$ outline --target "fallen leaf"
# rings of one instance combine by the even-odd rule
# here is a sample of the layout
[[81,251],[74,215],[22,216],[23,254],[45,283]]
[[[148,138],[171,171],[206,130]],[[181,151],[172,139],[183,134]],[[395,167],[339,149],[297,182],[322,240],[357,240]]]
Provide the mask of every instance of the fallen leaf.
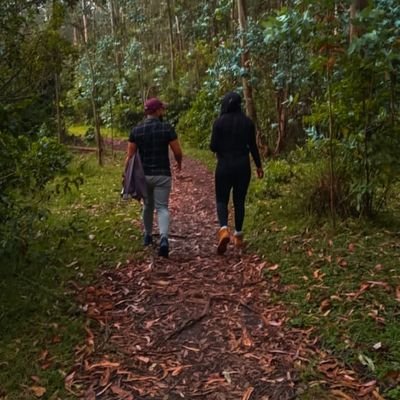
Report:
[[320,304],[320,309],[323,313],[324,312],[331,308],[331,303],[329,299],[327,299],[323,300]]
[[372,394],[376,400],[385,400],[376,390],[372,392]]
[[172,376],[176,376],[180,374],[182,372],[183,368],[183,366],[178,366],[180,367],[175,368],[172,373]]
[[382,271],[383,267],[383,266],[382,264],[378,264],[374,267],[375,271],[379,272]]
[[207,387],[213,384],[214,383],[226,383],[226,382],[225,378],[210,378],[206,381],[208,382],[204,385]]
[[243,330],[242,341],[243,345],[247,347],[251,347],[253,344],[253,342],[248,333],[247,329],[245,327]]
[[141,361],[145,363],[149,363],[150,362],[150,358],[149,357],[141,356],[137,356],[136,358]]
[[268,321],[268,325],[277,327],[282,326],[283,321],[282,320],[280,321]]
[[38,360],[41,361],[45,361],[47,358],[49,354],[48,350],[43,350],[40,355],[40,356]]
[[101,378],[100,379],[99,383],[101,387],[104,387],[109,383],[110,379],[110,374],[111,376],[110,370],[108,367],[104,372]]
[[105,361],[97,363],[90,365],[89,364],[86,368],[87,370],[91,370],[99,367],[108,368],[118,368],[120,365],[120,363],[112,362],[108,361]]
[[222,374],[228,383],[231,384],[232,382],[232,380],[229,372],[227,371],[223,371]]
[[361,389],[360,389],[358,393],[361,397],[365,396],[370,393],[374,391],[376,387],[376,381],[374,380],[363,385]]
[[33,386],[29,389],[31,389],[35,396],[39,398],[43,396],[46,392],[47,391],[46,388],[39,386]]
[[110,388],[113,393],[119,396],[120,396],[121,400],[134,400],[133,395],[128,392],[118,386],[114,385],[112,385],[111,388]]
[[252,393],[253,393],[254,389],[253,387],[248,387],[250,388],[247,388],[243,395],[242,400],[249,400]]

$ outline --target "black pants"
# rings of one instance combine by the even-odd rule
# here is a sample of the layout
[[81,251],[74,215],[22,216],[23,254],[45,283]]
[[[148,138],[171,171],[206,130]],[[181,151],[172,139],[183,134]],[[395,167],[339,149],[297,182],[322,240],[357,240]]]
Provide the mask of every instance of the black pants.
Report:
[[217,211],[220,226],[228,226],[228,206],[231,189],[233,193],[233,199],[235,218],[235,228],[237,232],[242,230],[245,213],[245,201],[251,176],[250,160],[248,155],[219,157],[215,174],[215,184]]

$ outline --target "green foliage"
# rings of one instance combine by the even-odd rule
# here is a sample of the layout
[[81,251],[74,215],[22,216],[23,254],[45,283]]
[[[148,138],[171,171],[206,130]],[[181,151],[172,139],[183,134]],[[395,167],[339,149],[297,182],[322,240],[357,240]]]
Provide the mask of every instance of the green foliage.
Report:
[[[400,72],[398,45],[400,7],[392,1],[383,0],[374,2],[351,21],[358,29],[359,35],[349,43],[349,13],[347,9],[339,9],[333,16],[331,12],[332,4],[299,0],[291,7],[281,9],[277,14],[264,21],[264,48],[259,51],[259,58],[267,57],[271,60],[270,64],[273,85],[280,95],[280,101],[285,111],[284,116],[288,125],[291,119],[303,124],[309,133],[312,144],[305,153],[309,159],[317,161],[317,165],[304,172],[301,186],[305,201],[313,212],[325,213],[333,195],[333,204],[339,214],[371,215],[383,209],[400,172],[400,165],[396,153],[400,143],[400,135],[397,94],[400,88],[396,75]],[[271,129],[279,124],[272,120]],[[317,160],[327,160],[323,165]]]
[[55,10],[50,19],[44,21],[39,11],[45,2],[41,1],[27,2],[19,0],[11,2],[4,2],[0,15],[0,46],[1,50],[0,65],[0,131],[5,132],[11,132],[16,136],[22,133],[36,133],[41,125],[51,125],[53,117],[53,103],[55,95],[54,86],[55,74],[61,72],[65,61],[73,52],[70,42],[64,39],[58,31],[63,15],[63,7],[59,2],[53,1]]
[[[112,120],[113,124],[112,125],[123,131],[128,132],[131,128],[137,124],[142,120],[144,116],[143,111],[143,106],[134,107],[133,105],[124,103],[116,105],[113,109]],[[111,116],[108,112],[106,119],[103,114],[103,120],[111,127]]]
[[281,159],[267,161],[268,162],[265,169],[265,174],[263,179],[258,181],[253,184],[253,189],[251,192],[251,198],[258,199],[274,199],[283,196],[286,191],[287,184],[289,184],[293,178],[293,167],[287,160]]
[[23,258],[26,251],[28,242],[34,234],[37,222],[47,217],[48,211],[45,205],[45,201],[50,196],[50,192],[46,190],[46,186],[59,174],[66,171],[70,158],[65,149],[53,139],[42,137],[32,141],[26,135],[15,138],[8,134],[0,133],[0,169],[2,173],[0,180],[0,259],[5,260],[11,257]]
[[219,105],[219,101],[215,93],[209,93],[205,90],[201,90],[193,102],[190,109],[182,115],[176,128],[178,133],[181,135],[183,141],[196,148],[206,148],[208,147],[211,134],[213,122],[217,116],[217,112]]

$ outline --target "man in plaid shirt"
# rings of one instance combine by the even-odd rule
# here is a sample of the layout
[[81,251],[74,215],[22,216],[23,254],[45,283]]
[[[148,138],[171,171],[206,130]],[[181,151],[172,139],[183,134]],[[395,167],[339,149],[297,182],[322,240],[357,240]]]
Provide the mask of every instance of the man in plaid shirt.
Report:
[[181,170],[182,156],[182,151],[175,131],[169,123],[163,121],[163,117],[165,113],[165,104],[156,98],[151,98],[145,102],[144,107],[147,117],[144,122],[133,128],[130,134],[126,160],[126,164],[138,149],[142,161],[147,187],[147,196],[144,200],[143,216],[144,228],[144,245],[147,246],[153,244],[153,239],[152,235],[154,208],[157,212],[160,237],[159,256],[168,257],[169,251],[168,235],[169,227],[169,213],[168,206],[171,187],[171,173],[169,157],[169,148],[171,148],[176,161],[176,167],[179,172]]

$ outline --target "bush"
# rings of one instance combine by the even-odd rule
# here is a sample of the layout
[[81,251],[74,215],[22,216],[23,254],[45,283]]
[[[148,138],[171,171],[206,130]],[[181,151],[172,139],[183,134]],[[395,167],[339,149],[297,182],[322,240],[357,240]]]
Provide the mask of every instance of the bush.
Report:
[[189,110],[183,114],[177,125],[177,130],[181,135],[183,141],[196,148],[207,148],[210,140],[213,121],[214,121],[218,114],[219,100],[216,93],[209,93],[202,89],[192,104]]
[[291,181],[293,177],[292,167],[289,162],[283,159],[268,160],[265,170],[264,179],[260,180],[254,181],[253,185],[253,189],[249,196],[255,197],[257,199],[275,199],[283,196],[287,189],[288,185]]
[[58,144],[54,138],[42,137],[32,141],[25,136],[14,137],[8,134],[0,133],[0,168],[1,172],[0,184],[0,259],[6,259],[23,257],[27,247],[28,241],[35,237],[35,227],[38,222],[47,216],[48,212],[45,205],[50,194],[46,189],[47,185],[59,174],[66,171],[70,158],[64,147]]

